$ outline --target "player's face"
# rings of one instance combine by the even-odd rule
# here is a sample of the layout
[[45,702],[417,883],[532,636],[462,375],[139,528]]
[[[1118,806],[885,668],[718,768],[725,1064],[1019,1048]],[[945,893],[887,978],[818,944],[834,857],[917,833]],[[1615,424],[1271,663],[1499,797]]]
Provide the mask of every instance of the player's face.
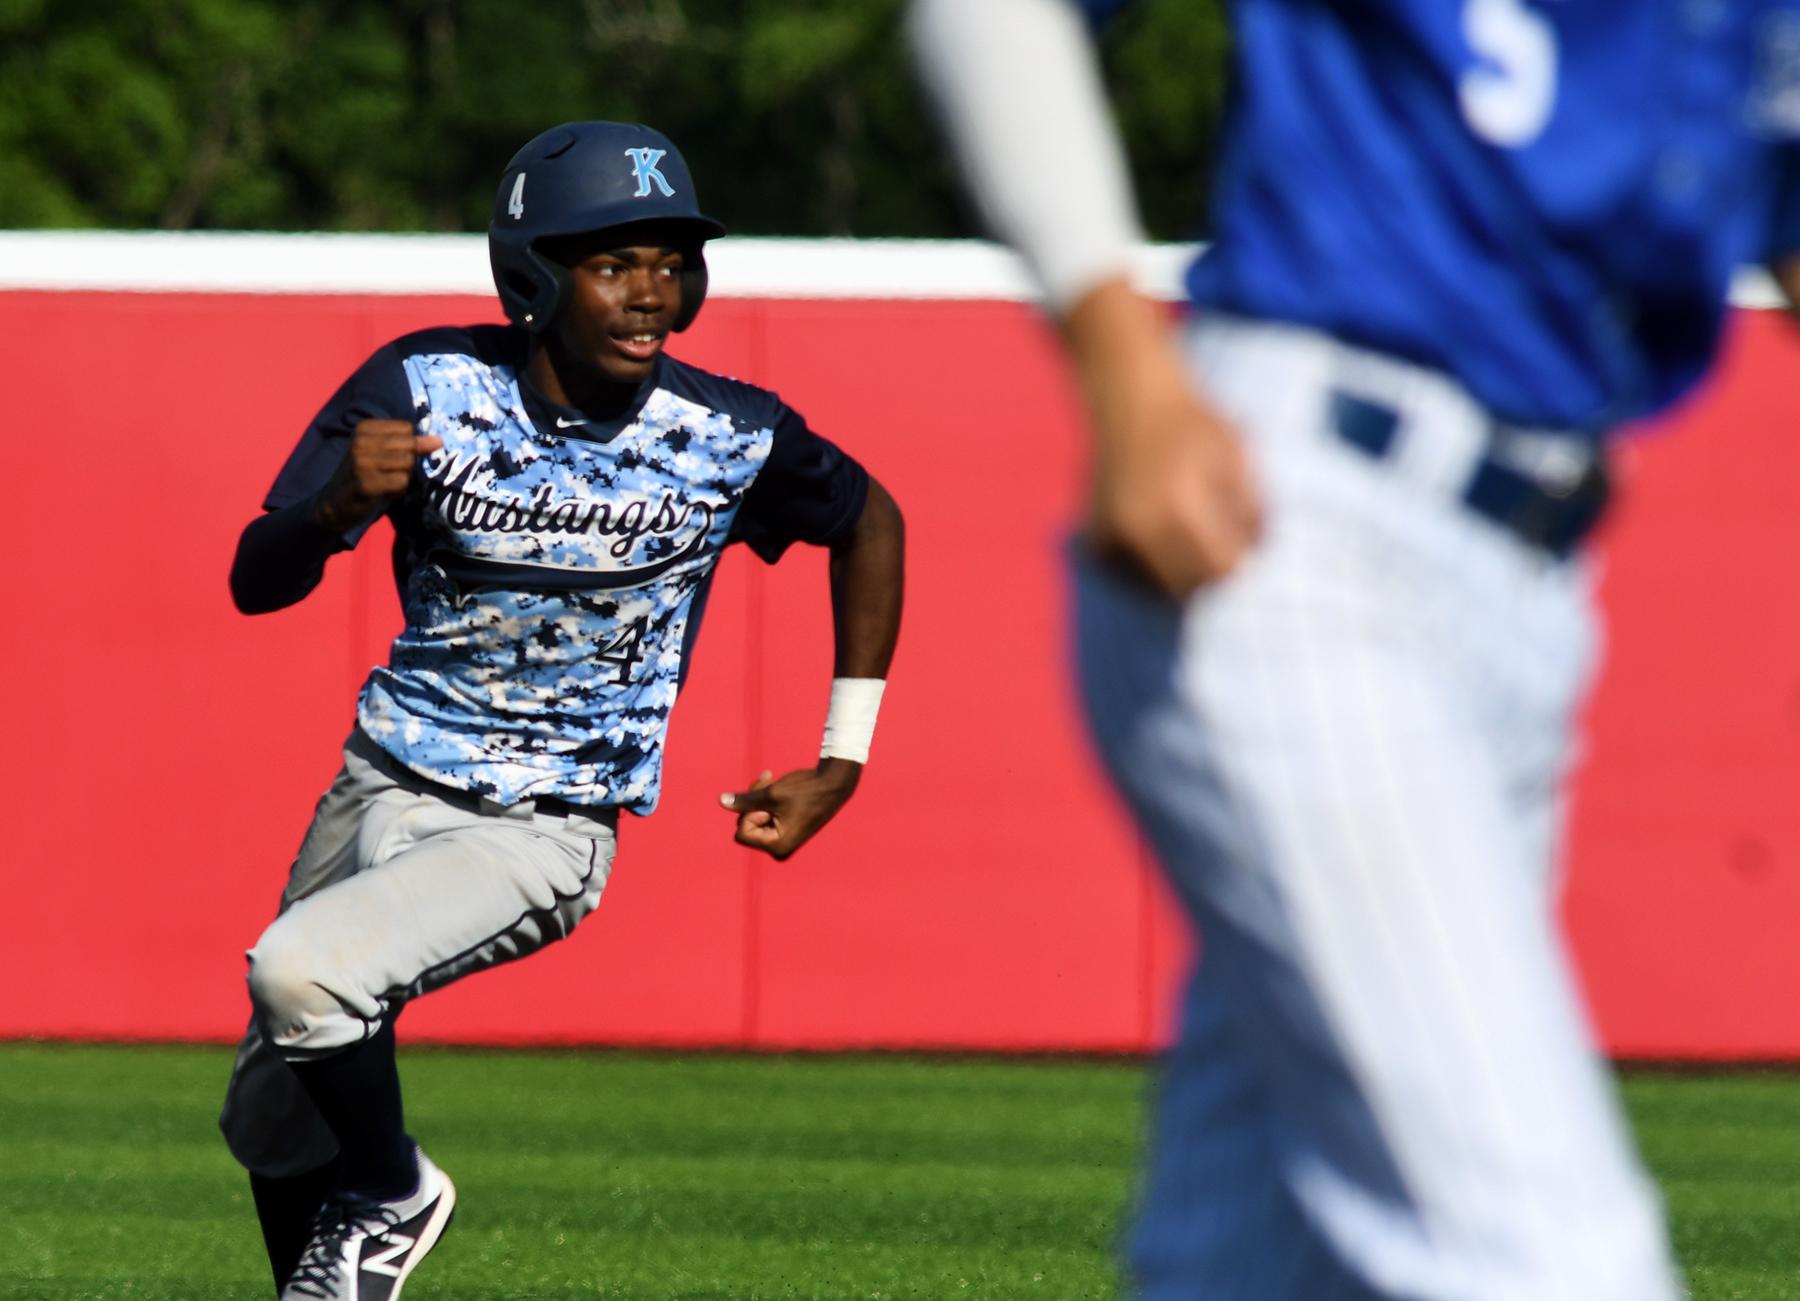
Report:
[[552,327],[566,354],[588,363],[609,381],[635,385],[647,376],[664,343],[681,305],[682,250],[670,245],[650,242],[580,249],[567,263],[571,281],[571,296]]

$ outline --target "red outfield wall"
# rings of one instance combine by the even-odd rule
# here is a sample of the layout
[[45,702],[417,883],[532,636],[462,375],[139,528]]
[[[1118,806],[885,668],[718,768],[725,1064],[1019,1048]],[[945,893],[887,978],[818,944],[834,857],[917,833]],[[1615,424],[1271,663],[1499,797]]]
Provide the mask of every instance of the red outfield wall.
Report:
[[[630,819],[603,907],[568,944],[424,1000],[406,1015],[411,1037],[464,1041],[1137,1050],[1159,1041],[1182,945],[1128,829],[1086,755],[1065,676],[1060,535],[1076,494],[1081,452],[1068,389],[1032,308],[1005,302],[776,301],[718,297],[675,350],[686,359],[775,387],[893,488],[911,522],[909,616],[871,767],[847,815],[795,860],[777,865],[735,847],[715,792],[815,755],[829,671],[825,574],[818,555],[794,555],[773,570],[733,553],[714,595],[689,688],[674,718],[666,800],[649,821]],[[14,553],[1,662],[9,689],[0,831],[0,1036],[221,1039],[234,1035],[245,1011],[241,953],[268,917],[313,802],[333,772],[358,683],[396,627],[382,537],[343,559],[302,607],[252,621],[231,611],[224,579],[235,538],[306,418],[346,372],[386,337],[423,324],[492,318],[481,297],[386,297],[0,292],[9,392],[4,495]],[[1800,1057],[1800,762],[1800,515],[1794,344],[1772,316],[1742,314],[1722,377],[1674,421],[1679,437],[1642,442],[1605,548],[1613,651],[1592,708],[1590,753],[1577,788],[1567,917],[1606,1043],[1618,1054],[1701,1058]]]

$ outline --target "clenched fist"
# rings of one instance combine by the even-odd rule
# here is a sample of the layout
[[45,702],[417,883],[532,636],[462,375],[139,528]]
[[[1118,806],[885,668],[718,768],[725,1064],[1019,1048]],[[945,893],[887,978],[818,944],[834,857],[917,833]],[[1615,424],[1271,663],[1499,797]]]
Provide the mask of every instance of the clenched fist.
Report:
[[771,771],[765,769],[747,791],[721,794],[720,806],[737,815],[735,842],[768,854],[778,860],[785,860],[818,831],[842,808],[857,787],[862,765],[843,758],[822,758],[815,769],[796,770],[776,779]]
[[440,437],[419,434],[413,422],[373,418],[356,424],[347,453],[324,490],[314,514],[315,521],[329,533],[342,533],[367,519],[380,503],[405,491],[418,459],[444,446]]

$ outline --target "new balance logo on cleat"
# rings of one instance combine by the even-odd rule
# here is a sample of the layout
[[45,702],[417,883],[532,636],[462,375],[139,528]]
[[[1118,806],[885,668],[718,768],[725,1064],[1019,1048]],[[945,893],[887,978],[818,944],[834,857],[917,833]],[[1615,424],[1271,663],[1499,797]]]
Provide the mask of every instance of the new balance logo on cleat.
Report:
[[[382,1274],[397,1278],[401,1275],[401,1265],[394,1263],[415,1246],[415,1239],[395,1231],[390,1231],[372,1242],[384,1242],[391,1245],[371,1255],[365,1254],[361,1267],[363,1271]],[[365,1253],[371,1241],[365,1240]]]
[[281,1296],[281,1301],[397,1301],[407,1278],[436,1243],[454,1215],[455,1189],[447,1176],[419,1152],[420,1185],[410,1197],[390,1202],[375,1202],[344,1197],[329,1199],[317,1214],[311,1239]]

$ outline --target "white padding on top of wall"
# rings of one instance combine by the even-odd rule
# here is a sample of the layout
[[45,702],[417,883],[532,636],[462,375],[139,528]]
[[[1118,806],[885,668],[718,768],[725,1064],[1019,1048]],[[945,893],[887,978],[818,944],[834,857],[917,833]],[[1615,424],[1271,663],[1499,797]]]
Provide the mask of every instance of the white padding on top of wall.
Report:
[[492,293],[483,239],[461,235],[398,235],[42,231],[0,231],[0,288],[100,292],[432,294]]
[[[0,290],[294,294],[486,295],[493,292],[484,236],[464,234],[303,234],[199,232],[0,231]],[[742,298],[886,299],[1036,301],[1037,295],[1017,256],[993,243],[969,240],[875,240],[727,237],[708,245],[712,295]],[[1146,291],[1171,302],[1182,296],[1182,273],[1196,245],[1162,244],[1140,246],[1134,274]],[[1767,308],[1780,305],[1779,293],[1765,271],[1747,267],[1734,280],[1732,300],[1741,307]]]
[[[0,290],[294,294],[489,294],[493,292],[484,235],[425,235],[41,231],[0,231]],[[708,245],[712,293],[721,297],[862,299],[871,298],[1033,301],[1036,296],[1019,260],[1009,251],[982,241],[725,238]],[[1181,270],[1192,254],[1193,246],[1157,245],[1141,248],[1137,273],[1148,291],[1171,300],[1181,295]]]

